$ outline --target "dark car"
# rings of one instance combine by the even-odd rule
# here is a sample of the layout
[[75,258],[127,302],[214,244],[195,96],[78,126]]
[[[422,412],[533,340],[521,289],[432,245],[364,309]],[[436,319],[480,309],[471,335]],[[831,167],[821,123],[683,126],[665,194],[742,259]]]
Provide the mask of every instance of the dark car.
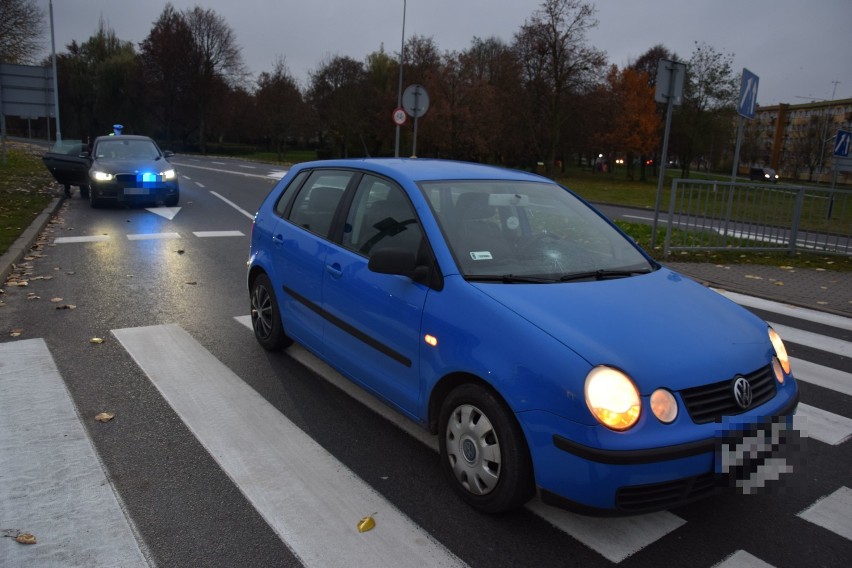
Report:
[[179,184],[176,172],[167,159],[174,154],[169,151],[163,152],[150,137],[135,135],[120,135],[96,137],[90,154],[83,153],[90,159],[89,177],[90,181],[89,201],[93,208],[109,202],[116,203],[131,203],[160,201],[167,206],[176,206],[179,201]]
[[71,187],[75,186],[80,188],[81,197],[87,198],[89,194],[89,170],[90,164],[88,159],[83,154],[88,152],[88,147],[81,140],[66,140],[55,143],[51,149],[42,158],[44,164],[52,174],[58,183],[64,186],[66,196],[71,196]]
[[774,169],[766,167],[750,168],[750,181],[768,181],[774,183],[778,182],[779,176]]
[[271,191],[254,218],[247,278],[252,322],[258,344],[271,351],[298,342],[354,382],[438,436],[442,469],[454,490],[475,509],[497,513],[520,505],[537,492],[548,503],[587,510],[602,509],[632,513],[670,507],[714,493],[716,481],[745,491],[766,481],[765,469],[777,464],[799,395],[783,343],[768,323],[713,291],[658,264],[606,218],[567,189],[541,176],[489,166],[437,160],[370,159],[322,161],[296,165]]

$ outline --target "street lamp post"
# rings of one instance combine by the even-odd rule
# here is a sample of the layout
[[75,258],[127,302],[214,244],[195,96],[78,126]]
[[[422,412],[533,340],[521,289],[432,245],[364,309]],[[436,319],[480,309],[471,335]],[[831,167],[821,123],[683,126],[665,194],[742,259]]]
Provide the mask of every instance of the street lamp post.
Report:
[[[405,21],[407,0],[403,0],[403,5],[404,3],[402,26],[402,34],[400,55],[399,70],[398,93],[398,99],[397,108],[402,108],[402,93],[403,75],[404,53]],[[395,157],[399,158],[400,136],[400,125],[396,123],[395,136]]]
[[[52,0],[50,0],[49,5],[50,24],[51,30],[52,64],[53,76],[54,98],[54,102],[56,126],[56,142],[61,144],[62,140],[61,135],[60,118],[58,92],[58,81],[54,31],[53,6]],[[49,138],[49,128],[48,130],[48,140]]]

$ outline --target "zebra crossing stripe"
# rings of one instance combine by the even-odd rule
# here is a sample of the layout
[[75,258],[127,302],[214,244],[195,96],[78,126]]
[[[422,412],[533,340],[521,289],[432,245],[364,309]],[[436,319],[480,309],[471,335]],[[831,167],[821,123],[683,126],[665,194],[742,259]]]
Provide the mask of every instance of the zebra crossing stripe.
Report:
[[765,562],[743,550],[739,550],[712,568],[774,568],[773,566]]
[[852,396],[852,373],[848,373],[820,365],[804,360],[791,357],[790,361],[793,373],[797,381],[801,381],[816,385],[842,393],[847,395]]
[[852,489],[845,487],[841,487],[833,493],[822,498],[798,514],[800,518],[822,527],[852,541]]
[[809,437],[831,445],[839,445],[852,437],[852,420],[847,418],[800,402],[794,420],[795,427]]
[[92,242],[102,242],[109,241],[111,237],[107,235],[96,235],[92,236],[66,237],[59,237],[55,238],[53,242],[56,244],[79,243]]
[[824,335],[806,331],[775,323],[769,323],[780,335],[785,343],[794,343],[833,353],[834,354],[846,357],[852,357],[852,342],[841,340]]
[[[8,566],[148,566],[130,525],[100,463],[98,456],[82,424],[63,380],[43,338],[0,343],[0,495],[0,527],[34,534],[37,540],[36,546],[19,546],[10,539],[1,539],[0,565]],[[101,426],[109,428],[114,426],[110,423]]]
[[[288,547],[307,567],[346,566],[394,567],[463,566],[463,562],[369,486],[296,426],[177,325],[161,325],[149,327],[120,329],[112,332],[200,442]],[[359,519],[375,513],[377,527],[363,535],[356,530]]]

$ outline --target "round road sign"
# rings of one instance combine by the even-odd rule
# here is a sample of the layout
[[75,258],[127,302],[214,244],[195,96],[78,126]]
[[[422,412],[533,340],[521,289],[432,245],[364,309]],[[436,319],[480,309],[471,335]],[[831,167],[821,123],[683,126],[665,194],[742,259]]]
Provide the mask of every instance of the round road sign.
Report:
[[406,111],[402,108],[398,108],[393,111],[393,120],[395,124],[401,126],[406,122],[407,118]]
[[411,116],[415,118],[421,117],[425,114],[429,107],[429,98],[428,94],[423,86],[418,84],[413,84],[406,88],[402,97],[403,106],[406,112]]

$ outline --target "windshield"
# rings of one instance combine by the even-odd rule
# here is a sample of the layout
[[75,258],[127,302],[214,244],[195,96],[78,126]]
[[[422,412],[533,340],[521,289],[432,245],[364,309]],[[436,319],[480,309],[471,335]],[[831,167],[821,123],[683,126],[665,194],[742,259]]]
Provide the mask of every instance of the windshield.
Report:
[[160,153],[156,145],[150,140],[128,139],[124,139],[120,137],[116,137],[98,142],[95,151],[96,158],[137,159],[155,160],[159,157]]
[[421,182],[420,187],[430,202],[463,275],[467,278],[508,282],[550,282],[625,276],[652,271],[656,268],[633,244],[588,206],[558,185],[551,183],[504,181]]

